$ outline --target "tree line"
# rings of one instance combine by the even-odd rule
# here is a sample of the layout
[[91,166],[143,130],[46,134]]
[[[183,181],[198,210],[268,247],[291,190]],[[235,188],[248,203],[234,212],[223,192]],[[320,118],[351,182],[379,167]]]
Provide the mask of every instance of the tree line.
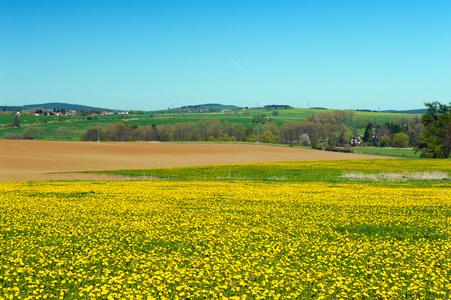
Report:
[[[84,141],[95,141],[99,139],[103,141],[211,141],[224,142],[228,141],[276,143],[311,145],[316,148],[335,147],[351,147],[351,139],[358,134],[356,127],[351,129],[344,124],[352,117],[352,112],[335,111],[331,113],[327,112],[309,117],[307,121],[290,121],[283,124],[280,128],[269,118],[263,115],[253,117],[252,123],[257,123],[258,127],[250,127],[243,124],[226,121],[222,122],[218,119],[200,120],[196,122],[192,122],[156,125],[129,125],[122,122],[109,124],[99,127],[90,127],[79,137]],[[422,128],[416,122],[417,118],[412,118],[409,124],[386,123],[382,126],[376,124],[376,129],[370,121],[367,126],[368,137],[365,135],[364,141],[365,145],[375,145],[378,140],[375,135],[381,137],[382,146],[395,145],[401,147],[418,144],[416,134],[421,134]]]
[[260,142],[274,143],[278,141],[278,137],[279,131],[275,123],[271,122],[259,125],[258,137],[256,128],[246,127],[241,123],[235,123],[226,121],[222,122],[218,119],[208,119],[195,122],[180,123],[156,125],[145,125],[141,126],[135,125],[130,126],[125,123],[113,123],[100,127],[90,127],[81,135],[80,139],[84,141],[95,141],[99,138],[102,141],[238,141],[255,142],[259,137]]

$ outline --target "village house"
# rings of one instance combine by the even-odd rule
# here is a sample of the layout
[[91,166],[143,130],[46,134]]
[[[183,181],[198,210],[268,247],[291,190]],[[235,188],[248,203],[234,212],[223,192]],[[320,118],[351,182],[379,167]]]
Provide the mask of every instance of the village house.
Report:
[[352,137],[350,142],[351,146],[355,146],[360,145],[363,141],[363,137],[365,136],[361,135],[356,135],[358,136]]

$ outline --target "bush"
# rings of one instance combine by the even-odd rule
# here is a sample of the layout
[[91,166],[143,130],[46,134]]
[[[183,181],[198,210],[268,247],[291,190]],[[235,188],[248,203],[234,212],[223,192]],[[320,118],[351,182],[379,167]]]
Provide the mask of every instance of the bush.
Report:
[[16,132],[5,132],[4,134],[4,138],[8,140],[18,140],[22,139],[22,135],[20,133]]
[[257,137],[255,135],[251,135],[249,136],[244,140],[247,142],[255,142],[257,141]]
[[98,134],[100,134],[100,140],[103,141],[105,140],[105,135],[103,130],[101,128],[99,132],[97,127],[91,127],[85,130],[85,132],[81,135],[80,136],[80,140],[83,141],[97,141],[98,137]]
[[311,146],[314,149],[320,150],[324,150],[324,145],[322,143],[318,142],[313,142]]
[[42,138],[42,136],[44,129],[41,127],[39,127],[29,126],[23,130],[22,134],[22,138],[25,139],[37,139]]
[[330,147],[326,147],[324,150],[328,151],[339,152],[349,153],[353,153],[353,150],[351,148],[345,147],[347,148]]

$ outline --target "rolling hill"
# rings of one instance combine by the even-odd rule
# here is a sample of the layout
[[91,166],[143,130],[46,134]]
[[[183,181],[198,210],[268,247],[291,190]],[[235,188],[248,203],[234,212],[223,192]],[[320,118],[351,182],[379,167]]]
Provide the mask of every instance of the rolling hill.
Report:
[[0,110],[11,111],[26,111],[30,109],[37,109],[50,110],[54,109],[77,110],[103,109],[106,109],[104,108],[103,108],[73,104],[57,102],[51,102],[53,103],[34,104],[19,106],[0,106]]

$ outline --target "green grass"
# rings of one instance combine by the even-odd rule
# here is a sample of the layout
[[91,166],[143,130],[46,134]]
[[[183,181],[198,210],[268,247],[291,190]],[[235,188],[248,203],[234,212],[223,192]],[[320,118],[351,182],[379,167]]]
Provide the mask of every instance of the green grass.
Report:
[[319,181],[322,182],[343,182],[352,180],[343,177],[344,174],[350,172],[361,172],[370,174],[374,173],[389,172],[398,173],[441,170],[450,174],[451,170],[451,160],[413,159],[362,159],[360,160],[305,161],[243,164],[217,165],[186,167],[161,168],[130,170],[100,171],[102,173],[122,175],[132,177],[151,176],[167,180],[185,180],[189,181],[210,180],[244,180],[267,181],[284,181],[307,182]]
[[360,153],[377,154],[391,156],[396,156],[415,157],[420,157],[420,152],[415,153],[413,149],[409,148],[388,148],[366,147],[355,147],[351,149],[353,149],[355,153]]
[[434,240],[445,239],[449,237],[449,234],[444,234],[438,231],[436,227],[429,227],[431,226],[424,227],[412,226],[409,224],[377,225],[367,224],[363,223],[358,225],[343,225],[335,227],[334,230],[341,233],[349,233],[357,235],[364,235],[371,238],[386,237],[393,238],[397,240],[405,240],[409,239],[414,240],[424,239],[429,240]]

